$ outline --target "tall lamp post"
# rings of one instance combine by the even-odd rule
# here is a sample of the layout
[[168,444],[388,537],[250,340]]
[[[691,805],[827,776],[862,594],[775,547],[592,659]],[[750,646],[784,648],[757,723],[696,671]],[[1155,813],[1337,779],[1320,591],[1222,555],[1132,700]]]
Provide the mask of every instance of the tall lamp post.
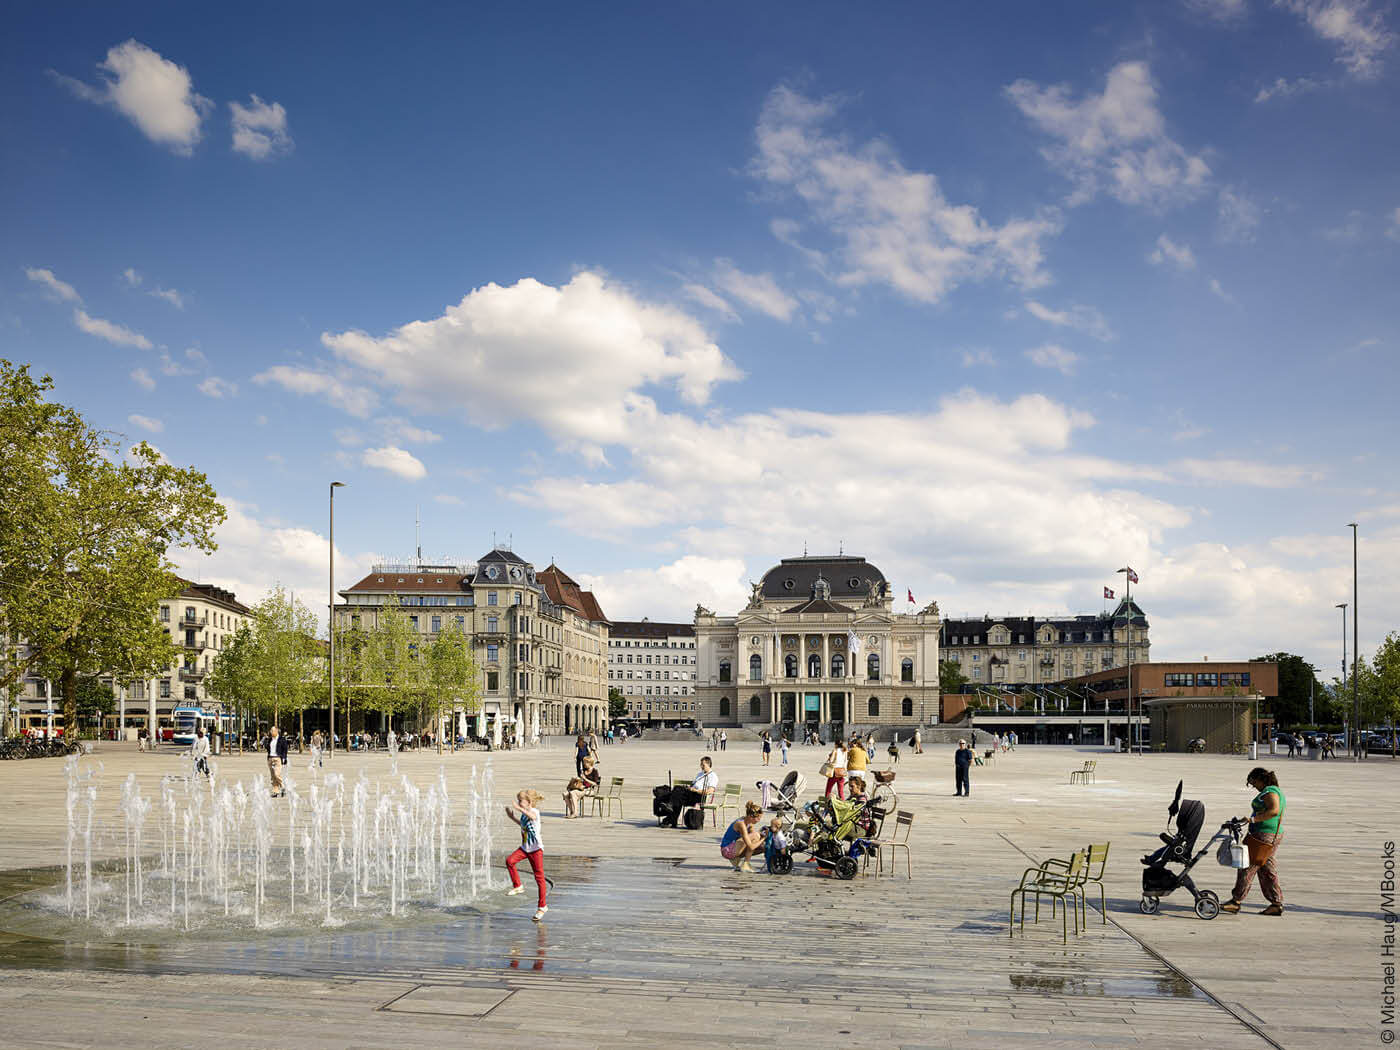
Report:
[[344,487],[344,483],[333,481],[329,487],[329,572],[328,595],[328,624],[329,656],[328,661],[330,729],[328,746],[332,757],[335,750],[335,648],[334,621],[334,502],[335,488]]
[[[1351,604],[1353,633],[1353,653],[1359,658],[1359,616],[1358,593],[1358,552],[1357,523],[1349,523],[1349,527],[1353,530],[1353,599]],[[1356,745],[1353,753],[1355,761],[1359,761],[1361,754],[1360,719],[1358,676],[1353,672],[1352,677],[1353,711],[1353,724],[1357,732]]]
[[[1346,630],[1347,618],[1346,611],[1349,603],[1343,602],[1334,606],[1342,611],[1342,665],[1341,688],[1338,699],[1344,699],[1347,681],[1347,643]],[[1353,741],[1347,740],[1348,745]]]
[[[1116,572],[1125,575],[1125,602],[1127,626],[1127,691],[1129,730],[1131,744],[1130,751],[1136,750],[1139,756],[1142,752],[1141,743],[1142,730],[1139,703],[1139,715],[1135,723],[1133,712],[1132,646],[1133,640],[1133,619],[1131,597],[1131,586],[1138,576],[1131,567],[1119,568]],[[1132,741],[1134,730],[1136,730],[1136,740]]]

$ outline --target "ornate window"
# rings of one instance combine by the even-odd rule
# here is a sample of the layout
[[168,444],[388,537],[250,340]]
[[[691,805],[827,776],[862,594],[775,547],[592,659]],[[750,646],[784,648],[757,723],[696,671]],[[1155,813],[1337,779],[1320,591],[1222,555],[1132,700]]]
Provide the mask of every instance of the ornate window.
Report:
[[760,655],[755,654],[750,657],[749,664],[749,677],[750,681],[762,681],[762,659]]
[[722,717],[729,717],[730,713],[730,700],[726,697],[720,699],[719,708],[719,715]]
[[879,717],[879,701],[877,697],[870,697],[868,701],[868,717]]
[[751,697],[749,704],[749,713],[751,717],[758,718],[761,713],[761,702],[759,697],[755,695]]
[[834,653],[831,658],[831,676],[834,678],[845,678],[845,659],[843,654],[839,653]]
[[902,700],[901,707],[901,714],[905,717],[911,717],[913,714],[913,703],[911,698],[906,697]]
[[821,678],[822,662],[819,654],[813,653],[808,658],[808,678]]
[[901,663],[901,682],[913,682],[914,678],[914,664],[912,658],[905,657]]
[[798,660],[796,655],[789,653],[785,658],[784,662],[785,668],[785,674],[788,679],[795,679],[798,675]]
[[731,665],[729,661],[725,660],[719,662],[719,682],[726,683],[732,681]]
[[870,653],[867,658],[867,676],[869,681],[878,681],[880,677],[880,657],[878,653]]

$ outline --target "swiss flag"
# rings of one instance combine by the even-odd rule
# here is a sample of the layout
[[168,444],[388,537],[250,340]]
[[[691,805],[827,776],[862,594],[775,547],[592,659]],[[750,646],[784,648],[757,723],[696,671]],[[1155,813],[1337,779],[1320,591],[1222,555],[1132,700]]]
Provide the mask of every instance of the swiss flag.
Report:
[[907,589],[907,599],[910,604],[916,604],[912,591]]
[[1115,596],[1115,592],[1111,589],[1105,586],[1103,589],[1103,597],[1106,599],[1113,599]]
[[1128,582],[1135,583],[1139,582],[1138,576],[1134,570],[1129,567],[1127,573]]

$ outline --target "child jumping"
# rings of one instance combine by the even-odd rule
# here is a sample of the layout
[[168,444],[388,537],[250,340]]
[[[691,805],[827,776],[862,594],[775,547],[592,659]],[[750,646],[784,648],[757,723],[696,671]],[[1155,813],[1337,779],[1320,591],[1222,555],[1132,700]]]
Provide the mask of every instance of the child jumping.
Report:
[[507,858],[506,864],[513,888],[506,893],[511,896],[523,893],[523,886],[517,871],[517,865],[523,860],[528,859],[538,888],[538,908],[532,919],[538,923],[548,911],[546,900],[546,881],[543,870],[542,840],[540,834],[541,817],[537,805],[544,796],[530,788],[519,792],[516,797],[516,807],[508,805],[504,808],[508,819],[519,823],[523,844]]

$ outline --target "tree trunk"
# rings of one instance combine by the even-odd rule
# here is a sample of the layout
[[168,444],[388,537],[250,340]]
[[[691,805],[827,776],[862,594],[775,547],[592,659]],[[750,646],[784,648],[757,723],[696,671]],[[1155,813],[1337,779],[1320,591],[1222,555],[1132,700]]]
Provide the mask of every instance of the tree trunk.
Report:
[[60,678],[60,689],[62,700],[62,710],[64,725],[63,730],[64,740],[74,740],[78,738],[77,719],[77,675],[75,669],[67,668],[62,671]]

